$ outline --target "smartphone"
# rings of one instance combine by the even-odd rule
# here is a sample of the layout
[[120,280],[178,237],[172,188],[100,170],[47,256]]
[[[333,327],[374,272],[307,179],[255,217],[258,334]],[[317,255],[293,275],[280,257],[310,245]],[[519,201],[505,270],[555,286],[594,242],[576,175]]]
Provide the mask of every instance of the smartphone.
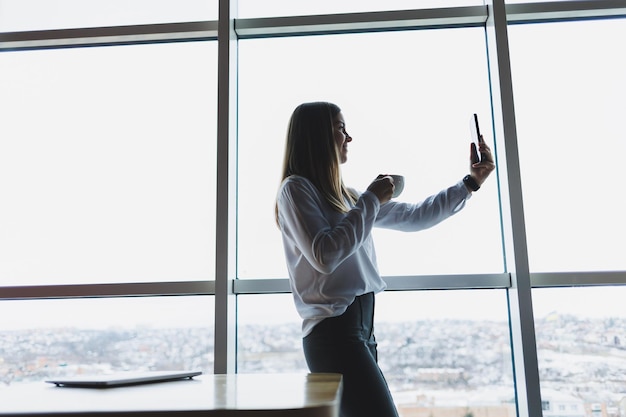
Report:
[[475,112],[470,119],[470,128],[472,139],[476,146],[477,151],[472,157],[472,162],[480,162],[480,157],[478,153],[479,143],[481,139],[480,127],[479,126],[478,116]]

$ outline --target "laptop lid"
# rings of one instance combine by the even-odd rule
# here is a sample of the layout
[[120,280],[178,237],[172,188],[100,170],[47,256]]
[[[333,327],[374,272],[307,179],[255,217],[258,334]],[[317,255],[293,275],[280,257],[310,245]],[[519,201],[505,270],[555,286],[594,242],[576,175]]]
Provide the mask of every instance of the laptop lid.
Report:
[[135,372],[122,372],[110,374],[92,375],[85,375],[56,378],[44,382],[54,384],[58,386],[100,388],[124,386],[160,382],[191,378],[203,373],[199,371],[180,370],[182,371],[157,371]]

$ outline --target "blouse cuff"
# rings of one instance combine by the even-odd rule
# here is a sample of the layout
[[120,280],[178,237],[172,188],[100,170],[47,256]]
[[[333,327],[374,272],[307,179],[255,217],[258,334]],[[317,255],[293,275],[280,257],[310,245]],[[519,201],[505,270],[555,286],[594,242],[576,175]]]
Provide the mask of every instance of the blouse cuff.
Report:
[[463,180],[460,180],[456,185],[456,187],[462,189],[465,195],[466,195],[465,199],[466,201],[470,199],[471,198],[473,193],[468,189]]
[[361,194],[360,198],[365,198],[369,199],[375,204],[375,208],[378,210],[380,207],[380,201],[378,198],[372,191],[366,190]]

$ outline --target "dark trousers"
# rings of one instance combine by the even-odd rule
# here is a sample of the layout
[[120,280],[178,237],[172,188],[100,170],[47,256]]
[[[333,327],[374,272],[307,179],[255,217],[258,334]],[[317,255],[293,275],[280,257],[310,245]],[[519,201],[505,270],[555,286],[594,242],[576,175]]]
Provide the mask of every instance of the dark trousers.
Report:
[[314,327],[313,331],[303,339],[304,353],[310,372],[324,372],[339,373],[343,375],[343,388],[340,417],[397,417],[398,415],[386,381],[377,363],[377,345],[373,331],[374,305],[374,293],[369,293],[358,297],[341,316],[325,319]]

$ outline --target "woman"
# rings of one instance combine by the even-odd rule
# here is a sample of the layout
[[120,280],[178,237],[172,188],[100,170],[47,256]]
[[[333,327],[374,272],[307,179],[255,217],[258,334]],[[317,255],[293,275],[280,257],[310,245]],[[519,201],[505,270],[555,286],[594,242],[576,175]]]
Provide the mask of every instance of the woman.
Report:
[[[390,201],[394,189],[393,178],[379,175],[362,194],[346,187],[342,181],[340,165],[347,161],[348,145],[352,140],[346,129],[345,121],[339,107],[331,103],[315,102],[301,104],[293,111],[288,129],[281,186],[277,195],[276,209],[277,221],[282,233],[291,287],[296,307],[303,320],[303,349],[310,372],[333,372],[343,374],[341,417],[392,417],[398,414],[385,379],[377,363],[377,349],[373,330],[374,312],[374,294],[385,290],[385,284],[378,271],[371,231],[374,226],[405,231],[416,231],[431,227],[459,211],[473,191],[477,190],[495,167],[489,147],[481,140],[479,150],[472,142],[470,156],[470,174],[463,180],[418,204]],[[483,155],[482,161],[478,162],[478,150]]]

